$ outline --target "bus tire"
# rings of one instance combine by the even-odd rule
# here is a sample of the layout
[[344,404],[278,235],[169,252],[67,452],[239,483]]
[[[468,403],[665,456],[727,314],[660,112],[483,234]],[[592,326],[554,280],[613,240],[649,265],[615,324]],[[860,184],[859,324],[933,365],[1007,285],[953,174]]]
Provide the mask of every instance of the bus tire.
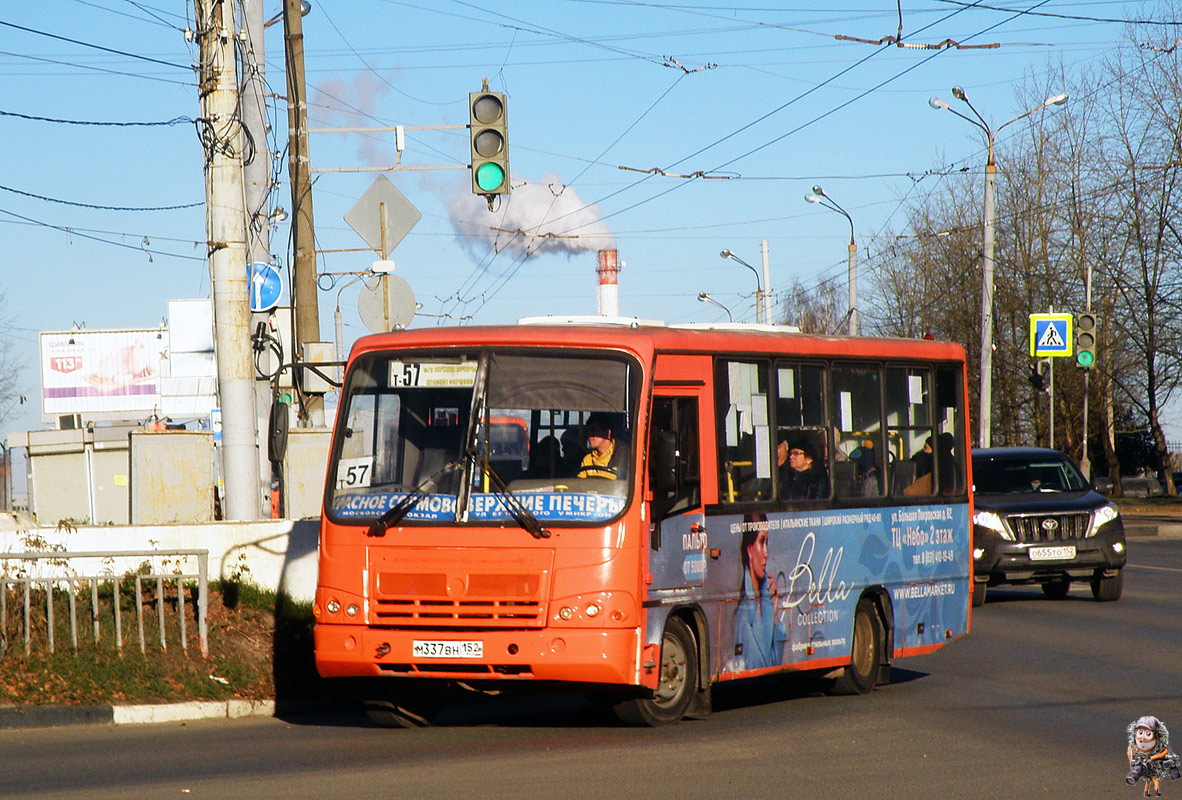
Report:
[[373,699],[364,701],[364,710],[371,722],[379,727],[388,728],[410,728],[429,727],[441,709],[443,704],[439,697],[429,696],[410,701],[402,699]]
[[652,727],[675,724],[683,718],[697,689],[698,658],[695,638],[686,624],[678,617],[670,617],[667,621],[662,640],[657,688],[651,696],[626,698],[613,704],[613,712],[625,724]]
[[851,663],[844,668],[833,689],[834,694],[865,694],[871,691],[878,679],[882,661],[882,628],[877,609],[872,599],[864,595],[856,606],[851,649]]

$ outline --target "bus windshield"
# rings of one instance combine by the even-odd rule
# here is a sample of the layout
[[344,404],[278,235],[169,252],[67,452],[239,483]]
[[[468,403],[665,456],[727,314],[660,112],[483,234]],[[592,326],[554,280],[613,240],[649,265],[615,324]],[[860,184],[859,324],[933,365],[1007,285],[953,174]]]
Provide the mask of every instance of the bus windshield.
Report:
[[625,358],[533,350],[527,352],[484,349],[462,353],[384,352],[359,357],[346,382],[339,412],[345,424],[339,427],[327,511],[342,522],[367,523],[408,498],[414,505],[399,518],[418,523],[505,523],[514,519],[511,506],[518,503],[540,522],[596,523],[611,519],[623,510],[633,485],[631,444],[640,371]]

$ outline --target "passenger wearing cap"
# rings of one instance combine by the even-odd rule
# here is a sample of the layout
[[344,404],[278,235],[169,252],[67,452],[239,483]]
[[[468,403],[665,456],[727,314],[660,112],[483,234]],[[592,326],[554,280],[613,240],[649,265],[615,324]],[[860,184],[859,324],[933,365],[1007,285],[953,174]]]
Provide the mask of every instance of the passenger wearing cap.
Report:
[[827,473],[823,466],[816,463],[816,449],[809,439],[802,437],[788,442],[787,459],[788,471],[781,471],[780,490],[780,497],[790,499],[812,499],[827,498],[829,494],[829,482]]

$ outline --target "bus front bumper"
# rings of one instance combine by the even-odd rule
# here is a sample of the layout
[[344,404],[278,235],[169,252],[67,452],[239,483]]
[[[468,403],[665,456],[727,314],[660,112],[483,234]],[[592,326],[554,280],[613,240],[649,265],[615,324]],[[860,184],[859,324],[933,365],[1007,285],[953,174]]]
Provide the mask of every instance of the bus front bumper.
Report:
[[398,630],[318,622],[314,630],[316,667],[322,677],[379,677],[559,681],[623,685],[640,685],[640,629],[555,629],[464,632],[444,630]]

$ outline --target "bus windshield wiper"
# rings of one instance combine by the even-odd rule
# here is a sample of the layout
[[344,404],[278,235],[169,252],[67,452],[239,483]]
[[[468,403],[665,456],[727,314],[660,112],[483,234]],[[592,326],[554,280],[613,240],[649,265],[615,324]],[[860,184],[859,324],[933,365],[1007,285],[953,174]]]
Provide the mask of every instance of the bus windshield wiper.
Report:
[[371,537],[380,537],[384,536],[388,528],[399,523],[429,492],[429,488],[434,489],[440,479],[447,473],[461,467],[463,462],[455,461],[446,464],[419,484],[409,493],[404,496],[372,524],[365,534]]
[[517,523],[532,536],[537,539],[548,538],[552,535],[533,514],[507,486],[495,471],[486,467],[486,471],[490,479],[490,484],[494,491],[504,502],[510,514]]

